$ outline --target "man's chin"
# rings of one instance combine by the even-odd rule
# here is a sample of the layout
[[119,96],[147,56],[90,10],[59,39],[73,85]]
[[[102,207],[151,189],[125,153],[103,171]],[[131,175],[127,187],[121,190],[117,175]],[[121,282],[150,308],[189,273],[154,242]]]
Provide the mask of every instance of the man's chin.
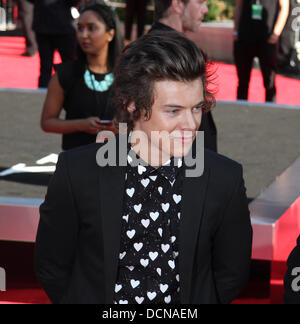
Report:
[[172,153],[172,156],[175,158],[181,158],[187,155],[190,151],[192,146],[192,142],[188,144],[178,145],[176,145]]
[[202,22],[202,20],[195,28],[194,32],[199,33],[201,28]]

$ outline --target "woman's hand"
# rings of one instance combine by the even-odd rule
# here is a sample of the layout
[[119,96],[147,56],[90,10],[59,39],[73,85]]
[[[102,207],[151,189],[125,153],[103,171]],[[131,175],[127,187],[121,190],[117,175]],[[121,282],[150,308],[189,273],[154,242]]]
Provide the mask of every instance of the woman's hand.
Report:
[[279,40],[279,36],[273,33],[270,37],[268,41],[268,43],[273,45],[277,44]]
[[80,121],[79,131],[84,132],[91,134],[96,134],[100,131],[102,130],[101,121],[98,117],[88,117],[90,118],[82,119]]
[[86,132],[92,134],[96,134],[100,132],[101,131],[109,131],[115,133],[117,133],[117,129],[114,126],[113,122],[109,123],[102,123],[100,119],[97,117],[90,117],[86,119],[82,119],[80,125],[80,131],[82,132]]
[[79,132],[83,132],[95,135],[101,131],[110,130],[115,132],[113,125],[113,123],[101,123],[100,117],[92,117],[80,119],[67,119],[69,120],[60,119],[60,114],[63,106],[64,100],[64,91],[59,82],[57,74],[55,74],[52,78],[49,84],[47,95],[44,104],[43,111],[41,117],[41,127],[45,132],[61,134],[69,134]]

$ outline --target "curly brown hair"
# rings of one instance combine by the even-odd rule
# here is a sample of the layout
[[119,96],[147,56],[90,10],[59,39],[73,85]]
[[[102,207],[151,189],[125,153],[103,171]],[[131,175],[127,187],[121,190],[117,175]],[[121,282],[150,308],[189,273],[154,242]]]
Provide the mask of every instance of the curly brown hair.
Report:
[[[204,113],[210,111],[215,104],[214,92],[208,89],[211,82],[210,63],[204,53],[190,40],[182,34],[175,31],[153,31],[128,46],[124,51],[119,60],[114,72],[115,80],[113,88],[116,113],[115,121],[117,126],[120,123],[127,123],[129,130],[133,128],[134,122],[140,119],[142,115],[148,119],[151,117],[151,109],[154,103],[155,96],[154,91],[155,82],[164,80],[186,82],[190,82],[200,78],[202,79],[204,91],[204,103],[202,109]],[[135,106],[135,111],[131,114],[127,109],[133,102]]]

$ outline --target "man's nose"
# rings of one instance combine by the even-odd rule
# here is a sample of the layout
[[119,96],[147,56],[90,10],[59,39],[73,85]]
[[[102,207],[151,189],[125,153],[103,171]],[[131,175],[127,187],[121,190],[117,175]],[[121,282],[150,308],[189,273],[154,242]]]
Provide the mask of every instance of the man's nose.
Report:
[[204,10],[203,8],[204,14],[204,15],[208,14],[209,11],[208,6],[206,1],[204,4]]
[[189,111],[185,113],[182,119],[182,125],[181,123],[182,129],[186,130],[190,130],[194,131],[196,129],[197,125],[195,118],[192,112],[190,111]]

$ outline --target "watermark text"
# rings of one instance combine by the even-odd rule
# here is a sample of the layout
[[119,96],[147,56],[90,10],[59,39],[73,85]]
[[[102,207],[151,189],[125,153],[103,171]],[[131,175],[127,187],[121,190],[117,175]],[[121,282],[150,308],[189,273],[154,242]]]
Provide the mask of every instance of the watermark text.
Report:
[[[145,163],[154,166],[164,165],[164,163],[174,158],[175,165],[181,164],[182,157],[186,166],[185,177],[201,177],[204,171],[204,132],[200,131],[184,130],[185,131],[177,130],[170,132],[164,130],[158,131],[152,131],[148,134],[139,130],[133,131],[127,136],[127,124],[120,124],[119,127],[120,132],[118,137],[119,141],[117,145],[117,139],[113,132],[105,131],[98,134],[97,139],[102,139],[97,142],[104,142],[97,152],[96,159],[98,166],[102,167],[109,166],[127,166],[129,154],[131,160],[130,164],[133,168],[141,165],[145,166]],[[128,144],[131,144],[132,150],[128,152]]]
[[300,290],[300,267],[297,267],[292,270],[292,276],[295,277],[292,282],[291,286],[293,291],[295,292],[299,292]]
[[0,291],[6,291],[6,274],[5,269],[0,267]]
[[296,32],[300,30],[300,7],[295,7],[292,11],[291,15],[293,16],[297,16],[293,19],[292,23],[292,27],[293,31],[295,31]]

